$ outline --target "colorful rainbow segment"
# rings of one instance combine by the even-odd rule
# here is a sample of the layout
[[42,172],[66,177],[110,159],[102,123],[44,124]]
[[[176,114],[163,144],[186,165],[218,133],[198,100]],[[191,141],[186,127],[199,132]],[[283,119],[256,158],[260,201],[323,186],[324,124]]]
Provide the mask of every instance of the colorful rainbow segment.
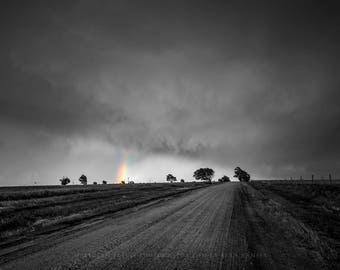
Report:
[[115,183],[121,183],[121,181],[125,181],[127,168],[127,163],[125,159],[121,162],[121,163],[118,169],[115,181]]

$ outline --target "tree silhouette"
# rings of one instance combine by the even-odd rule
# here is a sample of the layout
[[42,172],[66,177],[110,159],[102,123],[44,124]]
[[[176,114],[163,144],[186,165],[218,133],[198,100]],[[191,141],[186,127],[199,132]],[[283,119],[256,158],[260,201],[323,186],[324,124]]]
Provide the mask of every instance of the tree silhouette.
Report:
[[62,182],[61,183],[61,185],[66,185],[70,183],[71,182],[69,178],[68,177],[64,177],[58,181]]
[[229,177],[224,175],[222,178],[218,179],[219,182],[230,182],[230,178]]
[[175,181],[177,181],[177,178],[171,174],[168,174],[166,177],[166,181],[168,181],[172,183]]
[[250,180],[250,176],[247,172],[243,170],[239,167],[236,167],[234,170],[235,173],[234,177],[236,177],[240,180],[238,181],[245,182],[249,182]]
[[84,185],[87,185],[87,177],[83,174],[82,174],[79,179],[80,183]]
[[214,170],[210,168],[200,168],[194,172],[193,177],[197,180],[201,180],[208,181],[210,184],[214,174]]

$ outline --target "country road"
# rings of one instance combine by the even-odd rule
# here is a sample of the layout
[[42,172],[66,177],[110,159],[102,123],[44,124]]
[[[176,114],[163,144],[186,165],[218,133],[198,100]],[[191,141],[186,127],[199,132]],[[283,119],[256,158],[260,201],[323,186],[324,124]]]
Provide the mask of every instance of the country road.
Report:
[[245,216],[244,209],[249,208],[241,198],[242,190],[245,186],[240,183],[227,183],[193,191],[185,195],[162,201],[134,211],[130,211],[124,215],[107,219],[103,222],[71,235],[62,235],[49,243],[43,250],[33,250],[28,254],[20,256],[0,266],[0,270],[9,269],[30,269],[34,270],[43,269],[292,269],[307,266],[313,270],[313,264],[304,263],[304,259],[294,248],[289,246],[282,250],[285,257],[289,258],[288,263],[280,257],[280,251],[275,259],[275,250],[267,240],[259,234],[263,225],[251,225],[247,220],[252,218]]

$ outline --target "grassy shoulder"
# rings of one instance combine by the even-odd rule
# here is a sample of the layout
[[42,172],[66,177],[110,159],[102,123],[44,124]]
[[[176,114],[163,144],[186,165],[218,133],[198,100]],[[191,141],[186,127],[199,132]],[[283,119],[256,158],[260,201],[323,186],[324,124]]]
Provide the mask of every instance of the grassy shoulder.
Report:
[[82,222],[84,220],[115,212],[166,197],[171,196],[192,190],[209,186],[204,183],[177,183],[175,184],[163,183],[157,184],[110,185],[68,186],[51,186],[29,187],[8,187],[0,188],[0,236],[1,248],[20,239],[30,238],[45,232],[52,231]]
[[[340,185],[276,183],[273,181],[254,181],[249,184],[253,189],[247,191],[247,194],[252,192],[252,196],[248,196],[248,200],[251,200],[251,206],[263,224],[270,224],[267,229],[268,233],[272,232],[277,229],[281,235],[281,240],[275,239],[276,248],[281,245],[278,243],[285,241],[292,246],[298,247],[298,250],[294,253],[299,254],[300,258],[304,258],[318,266],[318,269],[335,269],[340,266]],[[273,244],[273,250],[275,250],[275,244]]]

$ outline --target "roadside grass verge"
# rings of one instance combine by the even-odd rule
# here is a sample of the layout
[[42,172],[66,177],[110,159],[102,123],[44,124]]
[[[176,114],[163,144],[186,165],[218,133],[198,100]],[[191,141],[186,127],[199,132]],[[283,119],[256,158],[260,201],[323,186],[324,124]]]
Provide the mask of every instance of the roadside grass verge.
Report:
[[[0,187],[0,202],[14,200],[30,200],[36,198],[40,198],[65,195],[81,193],[89,193],[104,190],[108,187],[103,185],[93,186],[82,186],[77,185],[73,186],[29,186],[23,187],[19,186],[15,187]],[[112,186],[111,184],[107,186]]]

